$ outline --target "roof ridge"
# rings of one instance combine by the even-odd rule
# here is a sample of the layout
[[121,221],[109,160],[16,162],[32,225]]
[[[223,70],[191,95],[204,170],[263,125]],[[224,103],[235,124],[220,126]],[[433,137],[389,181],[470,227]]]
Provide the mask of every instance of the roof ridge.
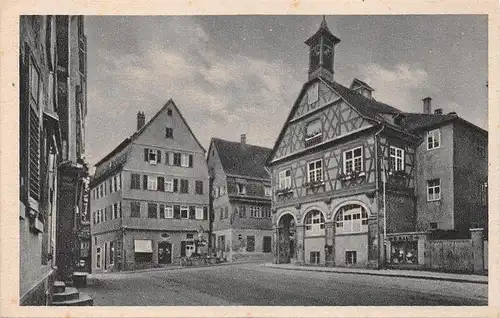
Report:
[[[228,142],[236,144],[240,144],[242,143],[238,141],[234,141],[220,138],[214,137],[211,139],[226,142]],[[272,148],[262,146],[258,145],[250,144],[246,143],[246,146],[249,147],[255,147],[264,149],[268,150],[272,150]]]

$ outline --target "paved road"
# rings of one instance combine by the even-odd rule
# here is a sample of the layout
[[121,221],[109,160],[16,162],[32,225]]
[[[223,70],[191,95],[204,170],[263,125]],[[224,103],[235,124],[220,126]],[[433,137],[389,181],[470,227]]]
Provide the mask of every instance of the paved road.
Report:
[[187,306],[255,305],[272,306],[386,306],[424,305],[429,306],[439,305],[444,306],[487,305],[487,285],[418,279],[317,272],[290,271],[266,267],[256,264],[240,264],[223,266],[131,273],[116,273],[99,275],[89,280],[89,286],[81,290],[88,293],[94,298],[94,306],[172,306],[176,305]]

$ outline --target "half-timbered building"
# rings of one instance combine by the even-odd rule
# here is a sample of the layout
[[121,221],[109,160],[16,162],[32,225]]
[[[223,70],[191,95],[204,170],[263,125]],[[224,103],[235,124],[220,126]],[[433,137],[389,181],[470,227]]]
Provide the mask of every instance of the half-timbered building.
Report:
[[[420,124],[411,121],[417,114],[407,114],[394,107],[375,100],[372,95],[374,89],[360,79],[354,79],[349,88],[334,81],[333,63],[335,46],[341,41],[331,33],[324,18],[318,31],[305,42],[310,48],[308,81],[304,84],[291,110],[268,158],[267,164],[272,173],[273,195],[273,224],[276,262],[283,262],[377,268],[381,266],[391,247],[383,248],[387,233],[415,233],[426,230],[433,225],[432,216],[426,219],[417,210],[417,204],[423,210],[428,211],[426,198],[421,204],[422,191],[439,191],[438,186],[429,188],[428,182],[436,179],[428,173],[424,178],[416,172],[427,170],[425,159],[417,165],[417,158],[426,157],[421,152],[427,149],[423,142],[428,134],[427,128],[447,122],[442,114],[427,114],[428,118],[419,117]],[[424,264],[424,252],[410,251],[414,264]],[[414,235],[416,245],[422,251],[424,236]],[[446,229],[455,229],[453,224]],[[416,227],[420,219],[422,226]]]

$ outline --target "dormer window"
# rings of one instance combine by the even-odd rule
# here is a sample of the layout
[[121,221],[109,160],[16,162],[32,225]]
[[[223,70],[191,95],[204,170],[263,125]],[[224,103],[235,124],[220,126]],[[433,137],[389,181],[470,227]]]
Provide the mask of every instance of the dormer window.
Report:
[[322,123],[320,119],[316,119],[311,121],[306,125],[305,140],[305,144],[306,148],[319,143],[322,141]]
[[243,195],[247,194],[246,193],[246,189],[245,185],[241,183],[237,183],[237,188],[238,194]]

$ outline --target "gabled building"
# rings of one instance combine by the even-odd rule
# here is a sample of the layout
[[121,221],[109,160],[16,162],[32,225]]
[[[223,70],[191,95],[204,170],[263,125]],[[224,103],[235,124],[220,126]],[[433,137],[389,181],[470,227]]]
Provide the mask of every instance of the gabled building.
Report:
[[208,232],[208,171],[205,156],[205,150],[194,135],[180,111],[173,101],[169,100],[146,124],[144,113],[139,112],[137,116],[137,131],[130,137],[126,139],[95,165],[96,169],[91,184],[91,203],[92,269],[93,273],[134,269],[169,264],[180,257],[189,256],[196,251],[196,242]]
[[218,256],[226,258],[230,261],[246,259],[265,259],[272,255],[271,192],[271,184],[270,175],[265,166],[265,161],[271,150],[263,147],[247,144],[245,135],[241,135],[241,142],[236,142],[213,138],[209,147],[208,162],[209,171],[213,179],[213,239]]
[[[309,76],[291,110],[267,160],[267,164],[272,173],[273,195],[273,227],[276,263],[291,262],[332,266],[353,266],[377,268],[383,265],[392,249],[403,248],[407,263],[424,264],[425,230],[432,229],[461,230],[486,224],[485,206],[479,208],[481,200],[469,197],[475,194],[478,198],[487,176],[487,161],[486,156],[487,132],[454,115],[431,114],[429,99],[425,99],[426,114],[408,114],[373,98],[374,89],[360,79],[354,79],[349,88],[335,82],[333,65],[335,46],[341,41],[331,33],[324,18],[319,30],[305,42],[310,47]],[[384,248],[384,238],[392,233],[396,238]],[[479,151],[468,159],[470,150]],[[398,240],[406,242],[398,247]]]

